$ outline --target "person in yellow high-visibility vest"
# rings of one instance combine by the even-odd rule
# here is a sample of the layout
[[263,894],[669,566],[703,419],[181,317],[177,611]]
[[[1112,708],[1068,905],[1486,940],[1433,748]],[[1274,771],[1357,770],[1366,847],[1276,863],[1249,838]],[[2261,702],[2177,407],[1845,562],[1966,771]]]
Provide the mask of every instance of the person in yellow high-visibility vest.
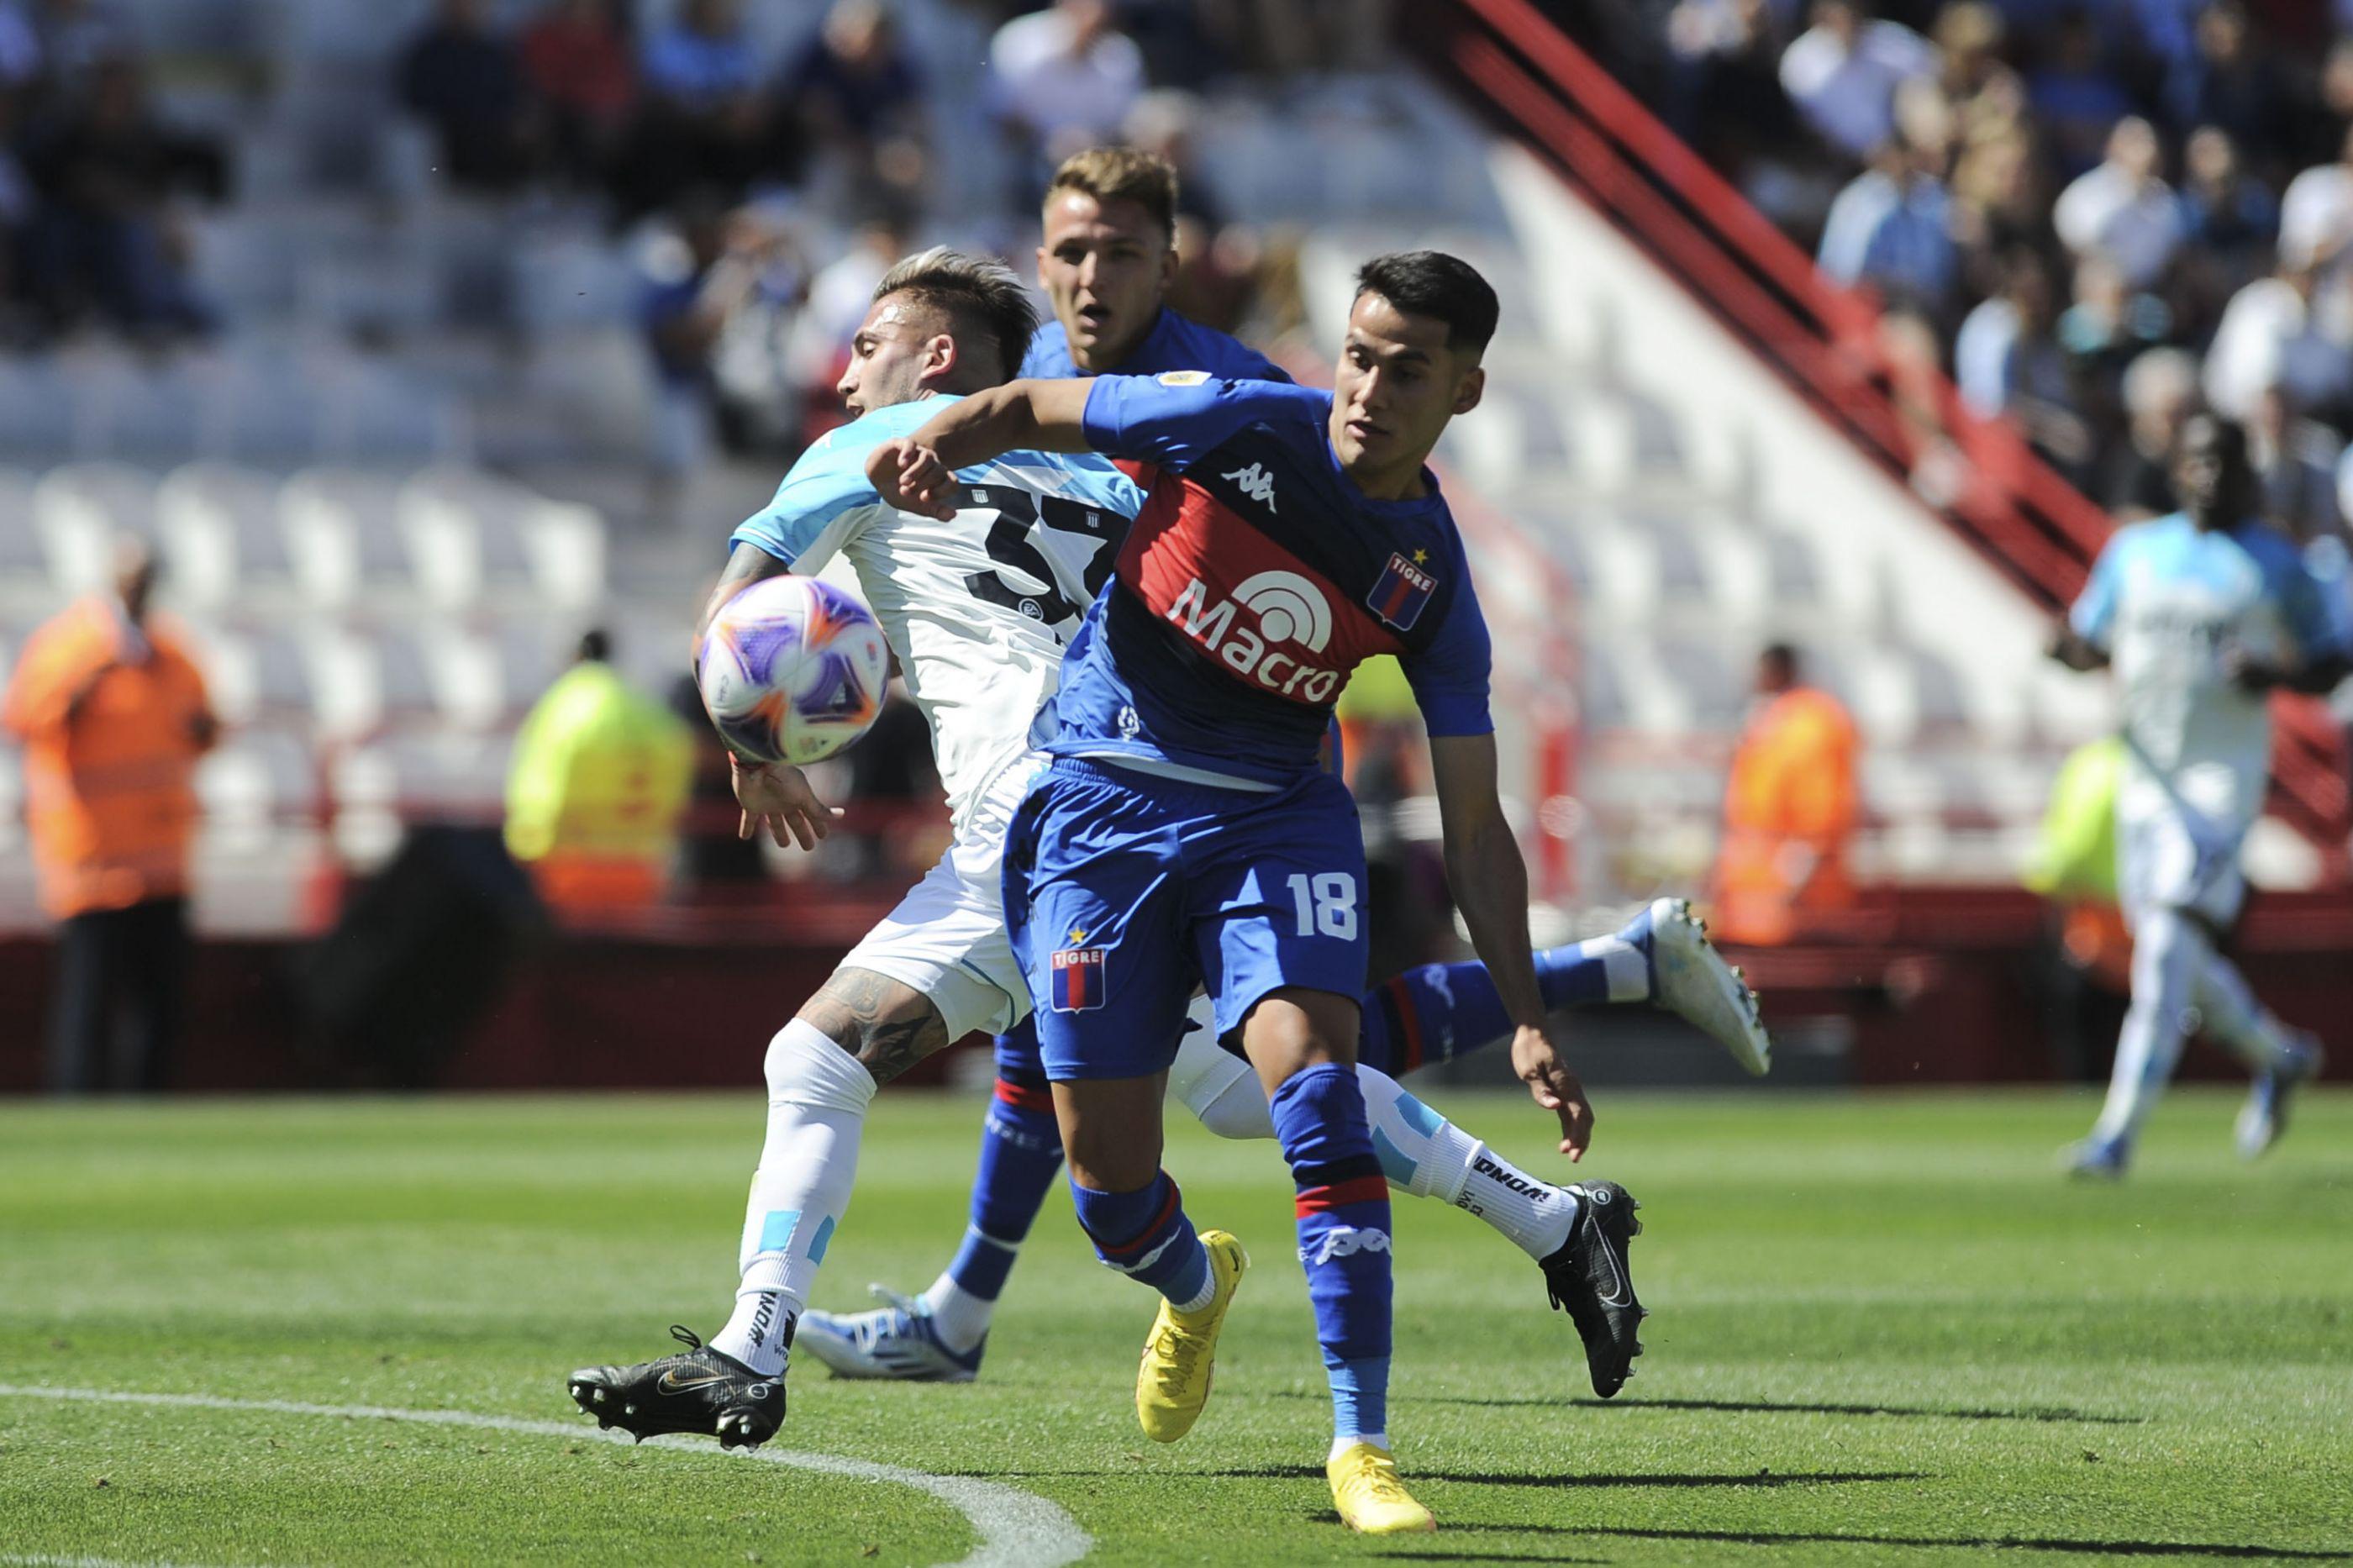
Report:
[[601,628],[583,635],[575,664],[541,697],[517,732],[508,781],[505,838],[509,851],[531,871],[543,899],[557,910],[608,910],[649,905],[660,898],[676,848],[692,772],[692,740],[689,728],[659,701],[631,688],[609,662],[610,638]]

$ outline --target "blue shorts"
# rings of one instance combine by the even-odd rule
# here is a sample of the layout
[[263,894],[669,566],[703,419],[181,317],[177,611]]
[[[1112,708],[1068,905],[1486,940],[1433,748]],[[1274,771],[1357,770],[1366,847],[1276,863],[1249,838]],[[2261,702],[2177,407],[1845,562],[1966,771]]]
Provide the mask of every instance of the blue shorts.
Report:
[[1263,995],[1285,985],[1327,991],[1356,1001],[1364,990],[1367,954],[1364,918],[1365,858],[1356,804],[1344,784],[1327,773],[1310,774],[1276,793],[1261,794],[1172,781],[1105,763],[1060,757],[1039,774],[1009,828],[1004,870],[1006,911],[1015,955],[1029,981],[1042,1065],[1050,1079],[1139,1078],[1165,1070],[1174,1058],[1195,986],[1208,988],[1220,1037],[1231,1033]]

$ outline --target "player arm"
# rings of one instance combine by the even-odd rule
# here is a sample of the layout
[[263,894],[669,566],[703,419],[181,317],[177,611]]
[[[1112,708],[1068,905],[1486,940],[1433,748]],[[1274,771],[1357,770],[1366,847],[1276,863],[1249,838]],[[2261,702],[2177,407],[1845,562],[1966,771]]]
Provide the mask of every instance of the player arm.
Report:
[[2348,648],[2344,616],[2332,612],[2328,587],[2300,565],[2289,574],[2282,591],[2283,614],[2301,652],[2293,664],[2276,664],[2247,655],[2242,648],[2230,653],[2232,673],[2241,687],[2254,692],[2281,689],[2315,697],[2329,694],[2353,669],[2353,648]]
[[[732,784],[740,807],[739,838],[749,839],[764,829],[780,849],[796,845],[807,851],[827,837],[843,810],[824,805],[800,769],[789,763],[747,760],[729,749]],[[721,608],[751,583],[790,573],[788,563],[752,542],[740,541],[734,544],[725,568],[707,601],[698,625],[697,647]]]
[[1092,449],[1083,423],[1090,384],[1089,381],[1021,379],[967,395],[948,405],[910,436],[879,445],[866,458],[866,474],[883,501],[899,509],[943,519],[953,517],[955,471],[1018,449],[1080,453]]
[[2095,561],[2085,585],[2063,621],[2053,628],[2045,647],[2046,655],[2069,668],[2081,672],[2105,668],[2110,661],[2109,640],[2116,611],[2120,570],[2117,562],[2119,542],[2126,537],[2129,530],[2112,537]]
[[1478,955],[1486,966],[1514,1026],[1511,1059],[1538,1104],[1559,1115],[1563,1136],[1559,1151],[1578,1161],[1589,1143],[1594,1118],[1581,1086],[1546,1032],[1546,1009],[1538,985],[1528,930],[1528,886],[1525,862],[1500,799],[1496,742],[1491,733],[1432,736],[1429,743],[1441,817],[1444,858],[1451,888]]

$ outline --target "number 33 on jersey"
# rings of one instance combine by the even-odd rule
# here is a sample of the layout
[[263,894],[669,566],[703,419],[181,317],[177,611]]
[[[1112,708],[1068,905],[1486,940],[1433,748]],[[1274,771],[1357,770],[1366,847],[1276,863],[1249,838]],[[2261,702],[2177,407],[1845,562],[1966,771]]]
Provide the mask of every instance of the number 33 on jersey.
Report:
[[963,471],[957,515],[944,522],[882,504],[863,472],[873,447],[911,433],[939,411],[940,400],[925,399],[876,410],[823,437],[797,461],[768,506],[736,528],[732,542],[754,546],[801,574],[815,574],[839,554],[849,562],[895,655],[907,687],[932,728],[942,781],[959,827],[976,793],[1029,745],[1032,721],[1054,693],[1063,645],[1110,573],[1144,494],[1106,459],[1088,454],[1014,453]]

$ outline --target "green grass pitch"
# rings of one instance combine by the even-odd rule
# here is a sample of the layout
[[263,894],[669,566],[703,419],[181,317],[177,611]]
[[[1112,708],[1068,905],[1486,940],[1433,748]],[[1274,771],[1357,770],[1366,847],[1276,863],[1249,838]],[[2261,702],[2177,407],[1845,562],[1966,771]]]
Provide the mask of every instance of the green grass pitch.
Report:
[[[1760,1092],[1714,1099],[1605,1094],[1590,1172],[1623,1179],[1646,1205],[1636,1276],[1654,1311],[1640,1376],[1609,1405],[1590,1399],[1572,1331],[1529,1264],[1468,1215],[1400,1199],[1394,1433],[1406,1477],[1441,1521],[1438,1536],[1363,1541],[1338,1529],[1320,1474],[1328,1419],[1276,1149],[1220,1142],[1172,1117],[1170,1163],[1198,1218],[1240,1233],[1256,1258],[1229,1324],[1210,1409],[1186,1443],[1156,1449],[1134,1428],[1131,1379],[1152,1300],[1092,1260],[1058,1193],[1017,1270],[978,1384],[952,1388],[842,1384],[799,1367],[779,1448],[1002,1483],[1066,1510],[1101,1563],[1400,1562],[1799,1564],[2334,1560],[2353,1556],[2353,1096],[2311,1096],[2286,1143],[2253,1169],[2229,1153],[2230,1096],[2181,1091],[2164,1103],[2123,1186],[2065,1184],[2051,1156],[2092,1114],[2082,1094],[1804,1097]],[[939,1563],[965,1558],[983,1539],[952,1500],[902,1484],[723,1456],[708,1442],[635,1448],[600,1440],[563,1393],[571,1366],[662,1352],[671,1321],[711,1331],[723,1313],[761,1101],[743,1096],[0,1107],[0,1563]],[[828,1262],[819,1304],[860,1306],[869,1279],[920,1289],[958,1237],[980,1110],[976,1100],[909,1092],[877,1101],[854,1206]],[[1536,1171],[1558,1174],[1540,1112],[1511,1097],[1435,1094],[1442,1108]],[[109,1404],[35,1392],[63,1388],[195,1396],[230,1404]],[[458,1413],[522,1425],[423,1424],[344,1407]]]

